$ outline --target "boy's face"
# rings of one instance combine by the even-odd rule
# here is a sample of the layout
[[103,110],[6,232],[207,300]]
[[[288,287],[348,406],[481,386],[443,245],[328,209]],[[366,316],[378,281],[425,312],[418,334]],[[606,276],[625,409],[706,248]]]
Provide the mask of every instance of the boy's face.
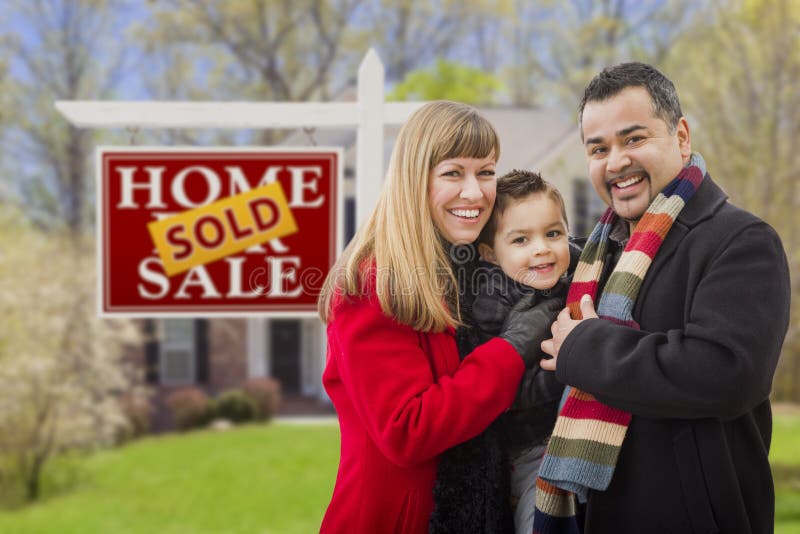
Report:
[[511,202],[499,218],[494,240],[494,248],[482,243],[478,246],[483,259],[499,266],[510,277],[520,283],[540,290],[552,288],[568,268],[570,259],[567,229],[558,204],[545,193],[535,193],[525,198]]

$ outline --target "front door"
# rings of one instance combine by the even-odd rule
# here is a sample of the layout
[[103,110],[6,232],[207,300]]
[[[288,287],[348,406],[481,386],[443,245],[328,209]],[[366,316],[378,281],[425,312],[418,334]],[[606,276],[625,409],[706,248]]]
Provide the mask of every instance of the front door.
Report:
[[270,348],[272,376],[281,382],[282,392],[288,394],[296,394],[300,392],[300,340],[301,324],[299,320],[273,320],[270,322],[271,328],[271,339]]

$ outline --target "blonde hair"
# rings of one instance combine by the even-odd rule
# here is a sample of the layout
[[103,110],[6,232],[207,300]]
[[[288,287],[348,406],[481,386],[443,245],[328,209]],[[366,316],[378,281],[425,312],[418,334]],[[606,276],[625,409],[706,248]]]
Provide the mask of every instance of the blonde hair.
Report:
[[334,299],[339,295],[346,297],[362,295],[371,282],[369,278],[375,275],[375,290],[383,312],[399,322],[420,331],[440,331],[459,324],[457,283],[449,261],[445,241],[431,218],[428,195],[431,170],[442,160],[459,157],[478,158],[499,157],[499,141],[494,127],[471,106],[449,101],[437,101],[426,104],[414,113],[400,130],[389,164],[387,175],[375,208],[367,221],[358,231],[328,275],[318,302],[319,315],[326,323],[332,321]]

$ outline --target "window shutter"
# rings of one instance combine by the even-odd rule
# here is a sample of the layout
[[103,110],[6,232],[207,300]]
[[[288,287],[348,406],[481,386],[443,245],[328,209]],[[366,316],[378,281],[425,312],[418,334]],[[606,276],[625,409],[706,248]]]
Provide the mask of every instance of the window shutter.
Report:
[[195,322],[195,343],[196,365],[196,378],[198,383],[208,383],[209,379],[209,365],[208,350],[209,346],[208,333],[208,319],[197,319]]
[[159,345],[155,321],[151,319],[145,319],[143,327],[145,342],[145,381],[149,384],[155,384],[159,383]]
[[354,236],[356,229],[356,203],[354,198],[349,197],[344,200],[344,241],[346,245]]

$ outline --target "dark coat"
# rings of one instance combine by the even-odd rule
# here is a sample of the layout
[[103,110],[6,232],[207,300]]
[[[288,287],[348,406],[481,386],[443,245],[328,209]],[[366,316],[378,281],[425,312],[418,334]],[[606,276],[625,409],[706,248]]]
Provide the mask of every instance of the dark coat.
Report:
[[[542,370],[539,364],[525,370],[513,406],[501,415],[496,426],[500,431],[501,446],[512,460],[527,448],[545,443],[551,435],[564,385],[557,380],[554,372]],[[570,243],[571,260],[567,276],[550,289],[542,291],[520,284],[509,277],[496,265],[480,262],[481,276],[475,277],[478,285],[476,298],[472,306],[472,313],[476,327],[473,331],[477,346],[500,334],[505,320],[512,308],[525,295],[533,291],[536,295],[535,305],[547,299],[560,299],[564,306],[571,277],[581,252],[580,246]]]
[[789,318],[789,272],[784,251],[776,231],[758,218],[726,202],[726,195],[706,176],[699,189],[679,215],[647,273],[632,314],[642,330],[635,330],[595,318],[582,322],[567,337],[560,349],[557,371],[558,379],[595,395],[600,401],[633,414],[611,484],[605,492],[591,492],[586,509],[587,533],[770,533],[774,527],[774,493],[768,458],[771,435],[771,410],[768,397]]
[[[563,388],[553,372],[543,370],[538,365],[526,370],[517,392],[513,407],[507,410],[481,434],[443,453],[438,468],[434,494],[434,509],[429,527],[429,534],[471,533],[501,534],[514,532],[510,485],[511,461],[526,448],[544,443],[551,434]],[[462,358],[487,341],[500,334],[510,310],[525,294],[536,291],[536,303],[553,298],[565,300],[567,288],[581,252],[581,245],[571,241],[569,276],[549,290],[541,291],[517,283],[496,266],[485,262],[453,267],[459,275],[463,326],[457,330],[457,343]]]

